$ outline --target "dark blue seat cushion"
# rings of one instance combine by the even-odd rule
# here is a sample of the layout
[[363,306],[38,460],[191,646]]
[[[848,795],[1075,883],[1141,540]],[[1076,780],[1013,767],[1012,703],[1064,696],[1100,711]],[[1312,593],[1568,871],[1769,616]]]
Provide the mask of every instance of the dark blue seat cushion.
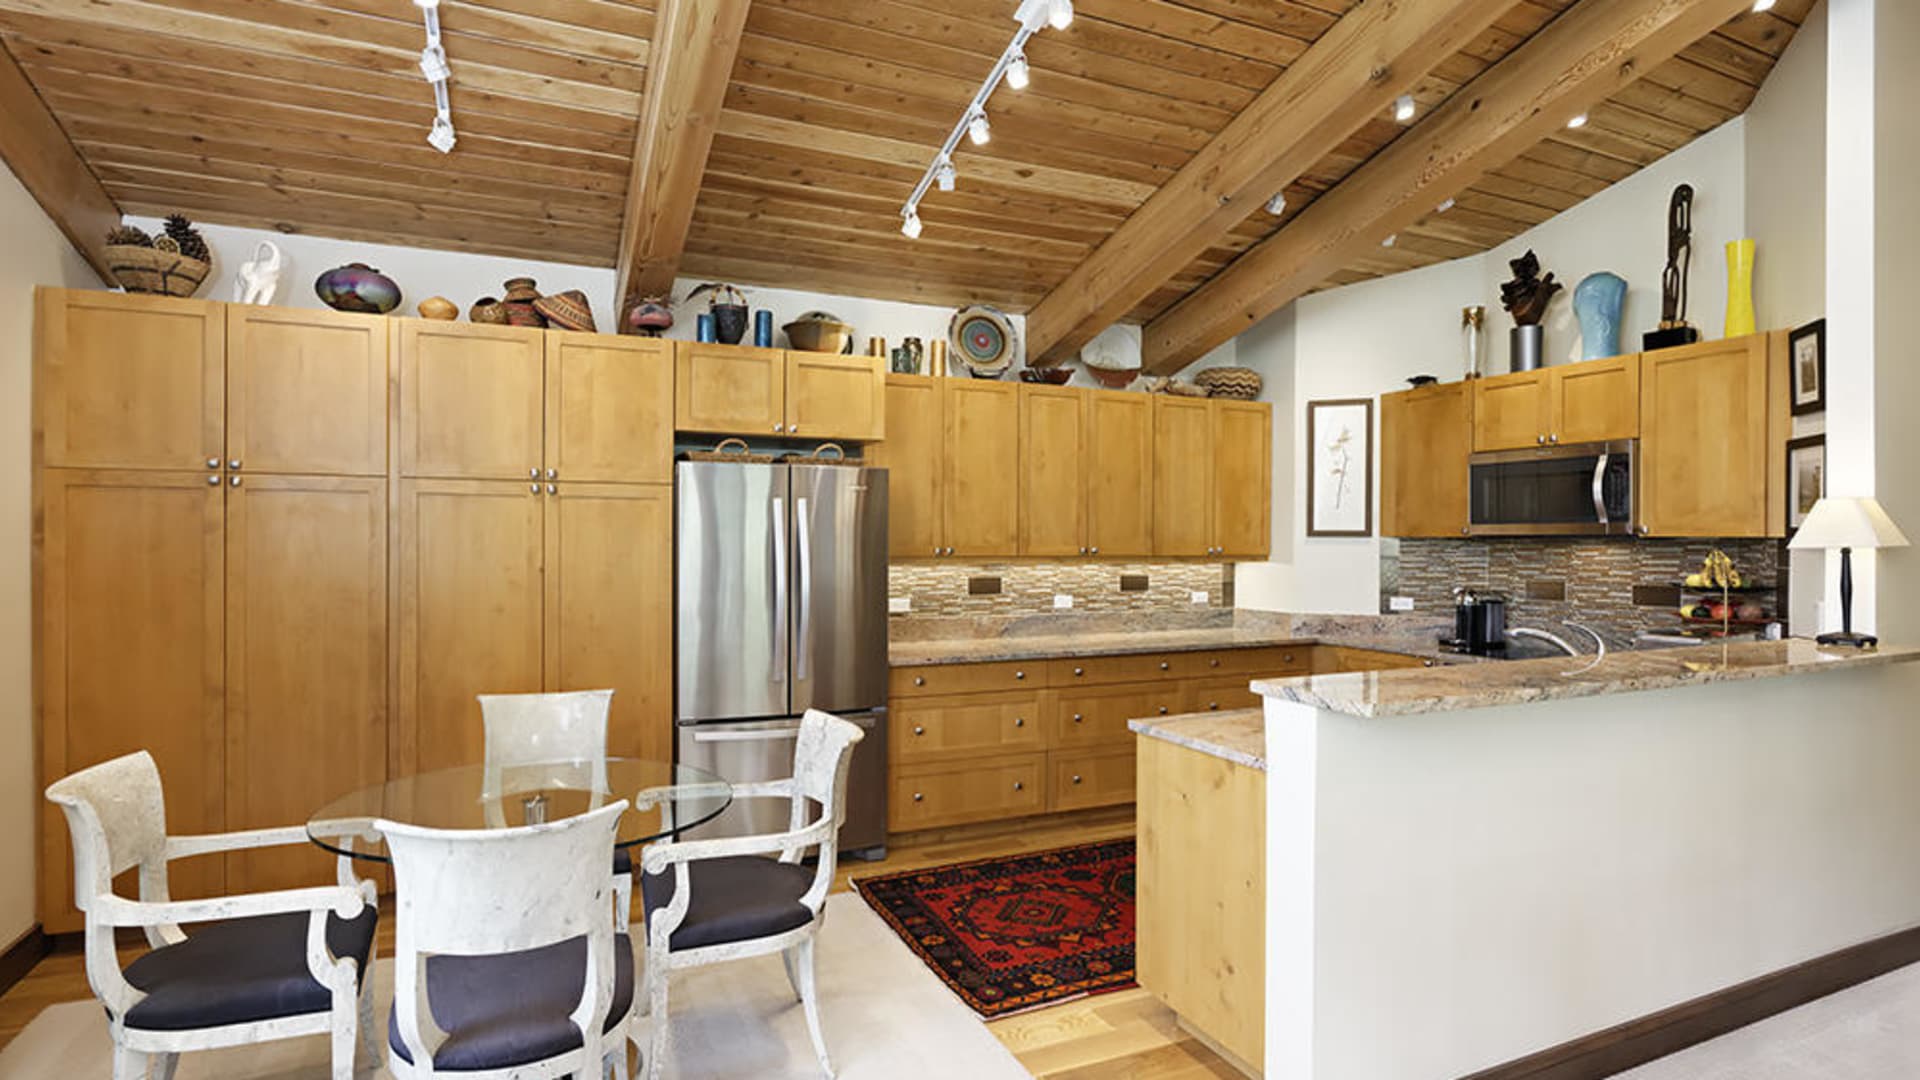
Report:
[[[129,983],[149,995],[130,1009],[125,1019],[128,1027],[152,1030],[184,1030],[254,1022],[330,1010],[332,994],[310,974],[306,953],[309,914],[289,913],[209,923],[192,931],[184,942],[155,949],[131,963],[124,972]],[[353,921],[329,916],[327,939],[334,956],[354,958],[364,978],[377,924],[378,910],[369,906]]]
[[[578,1006],[583,992],[587,955],[587,938],[583,937],[520,953],[480,956],[431,956],[426,963],[427,995],[434,1021],[449,1037],[434,1055],[435,1070],[462,1071],[502,1069],[549,1059],[580,1048],[581,1039],[569,1016]],[[630,1011],[634,996],[634,960],[630,939],[624,934],[615,936],[615,991],[604,1030],[611,1031]],[[389,1044],[395,1055],[410,1064],[414,1062],[400,1036],[394,1013],[389,1014]]]
[[[686,915],[672,936],[670,946],[675,951],[767,937],[806,925],[814,916],[800,901],[814,879],[814,870],[753,855],[693,861],[688,865],[691,896]],[[649,914],[672,903],[676,886],[673,870],[643,876],[642,886],[645,909]]]
[[632,858],[630,847],[623,846],[614,848],[614,874],[619,875],[630,875],[633,867]]

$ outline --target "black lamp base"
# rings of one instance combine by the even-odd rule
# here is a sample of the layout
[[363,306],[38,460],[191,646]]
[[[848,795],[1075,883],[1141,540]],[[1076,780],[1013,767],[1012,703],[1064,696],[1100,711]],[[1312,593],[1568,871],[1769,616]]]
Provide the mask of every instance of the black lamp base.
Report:
[[1864,650],[1877,648],[1877,636],[1846,632],[1820,634],[1816,638],[1817,645],[1826,646],[1839,646],[1850,647]]

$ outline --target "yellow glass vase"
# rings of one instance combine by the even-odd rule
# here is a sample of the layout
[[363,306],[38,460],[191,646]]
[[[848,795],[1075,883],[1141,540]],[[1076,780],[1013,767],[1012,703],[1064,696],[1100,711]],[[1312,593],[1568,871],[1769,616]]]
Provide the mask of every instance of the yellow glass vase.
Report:
[[1725,336],[1731,338],[1754,333],[1757,329],[1753,295],[1753,277],[1755,258],[1755,241],[1750,238],[1726,243],[1728,270],[1728,301],[1725,324]]

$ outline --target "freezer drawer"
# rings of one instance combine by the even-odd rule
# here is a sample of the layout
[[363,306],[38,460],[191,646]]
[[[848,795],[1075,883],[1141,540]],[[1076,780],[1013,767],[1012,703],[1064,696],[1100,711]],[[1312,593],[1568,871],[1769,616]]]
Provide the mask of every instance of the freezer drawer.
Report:
[[[800,719],[795,718],[737,723],[682,724],[678,729],[677,760],[682,764],[715,773],[733,785],[781,779],[792,775],[793,755]],[[843,718],[864,728],[864,738],[855,747],[847,784],[847,815],[839,835],[841,850],[877,849],[885,845],[887,818],[887,722],[885,708],[869,712],[843,714]],[[789,804],[780,799],[739,799],[714,821],[687,832],[687,839],[704,839],[785,832],[789,827]]]

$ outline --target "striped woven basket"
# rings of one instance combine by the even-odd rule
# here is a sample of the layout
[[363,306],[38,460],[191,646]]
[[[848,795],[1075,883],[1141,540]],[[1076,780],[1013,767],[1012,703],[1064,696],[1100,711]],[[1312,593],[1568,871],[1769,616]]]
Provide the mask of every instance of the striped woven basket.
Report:
[[1201,371],[1194,376],[1194,382],[1206,390],[1210,397],[1240,400],[1256,400],[1264,383],[1260,374],[1252,369],[1243,367],[1216,367]]
[[118,283],[129,293],[150,293],[184,298],[194,296],[211,272],[211,263],[180,254],[138,245],[106,245],[105,252],[109,267]]

